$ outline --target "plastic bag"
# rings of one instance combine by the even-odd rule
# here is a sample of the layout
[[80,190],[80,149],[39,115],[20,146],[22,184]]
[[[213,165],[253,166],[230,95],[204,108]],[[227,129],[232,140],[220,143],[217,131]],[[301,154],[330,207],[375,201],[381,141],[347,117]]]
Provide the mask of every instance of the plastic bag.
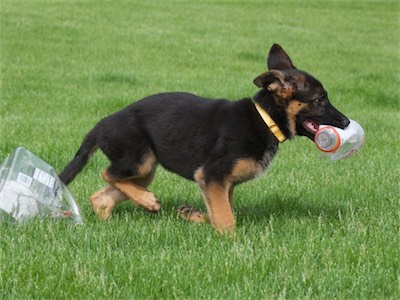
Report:
[[29,151],[22,147],[17,147],[5,160],[0,167],[0,221],[7,222],[22,222],[37,217],[44,218],[48,217],[52,218],[63,219],[79,224],[83,224],[83,220],[79,209],[72,195],[58,177],[56,171],[52,167]]

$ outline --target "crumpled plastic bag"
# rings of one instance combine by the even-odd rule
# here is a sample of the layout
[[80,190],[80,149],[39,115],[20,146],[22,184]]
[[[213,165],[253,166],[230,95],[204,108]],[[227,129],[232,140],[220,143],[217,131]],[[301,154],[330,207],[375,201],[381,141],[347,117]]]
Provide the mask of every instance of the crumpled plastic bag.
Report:
[[79,209],[72,195],[67,188],[58,177],[56,171],[52,167],[29,151],[22,147],[18,147],[6,158],[0,166],[0,221],[11,223],[20,223],[36,217],[43,218],[50,218],[63,219],[78,224],[83,224],[83,220]]

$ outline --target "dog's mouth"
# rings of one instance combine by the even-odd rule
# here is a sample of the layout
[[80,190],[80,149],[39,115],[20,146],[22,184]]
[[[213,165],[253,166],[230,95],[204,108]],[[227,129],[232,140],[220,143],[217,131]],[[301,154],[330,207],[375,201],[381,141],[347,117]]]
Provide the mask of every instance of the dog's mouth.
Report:
[[303,127],[310,133],[313,135],[317,132],[319,128],[319,124],[312,120],[305,120],[303,123]]

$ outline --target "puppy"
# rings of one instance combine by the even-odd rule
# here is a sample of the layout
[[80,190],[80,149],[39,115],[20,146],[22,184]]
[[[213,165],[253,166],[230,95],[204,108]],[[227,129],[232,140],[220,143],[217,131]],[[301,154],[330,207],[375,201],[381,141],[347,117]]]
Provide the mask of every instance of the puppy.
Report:
[[251,98],[231,101],[222,99],[214,100],[182,92],[156,94],[143,99],[103,119],[88,133],[76,155],[60,174],[60,179],[68,185],[82,169],[96,150],[100,148],[110,161],[110,165],[101,173],[108,185],[90,197],[94,212],[102,218],[109,218],[116,204],[127,199],[151,212],[156,212],[161,209],[158,200],[148,188],[154,177],[158,164],[171,171],[185,178],[196,181],[203,195],[207,210],[206,215],[189,206],[180,207],[179,212],[187,221],[211,223],[221,234],[234,231],[235,221],[232,209],[233,190],[236,185],[261,175],[266,169],[278,150],[279,144],[298,135],[307,137],[312,140],[320,124],[332,125],[344,129],[349,123],[349,119],[330,104],[326,90],[321,83],[311,75],[294,67],[289,56],[279,45],[275,44],[270,49],[267,61],[268,71],[258,76],[253,82],[261,89]]

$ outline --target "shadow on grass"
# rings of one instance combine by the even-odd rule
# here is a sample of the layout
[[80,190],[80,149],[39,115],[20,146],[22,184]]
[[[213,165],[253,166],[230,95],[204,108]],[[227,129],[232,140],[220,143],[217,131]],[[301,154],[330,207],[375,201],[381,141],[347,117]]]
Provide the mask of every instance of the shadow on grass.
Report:
[[272,216],[276,217],[299,218],[316,218],[323,217],[328,220],[333,221],[338,220],[346,215],[347,208],[338,204],[328,204],[325,202],[320,204],[313,202],[308,202],[300,197],[282,197],[278,195],[274,195],[274,196],[264,200],[263,202],[251,203],[252,202],[243,203],[235,208],[235,213],[237,218],[256,222],[268,220]]
[[[322,217],[329,221],[336,221],[347,215],[347,207],[339,204],[326,203],[326,202],[320,204],[313,202],[308,202],[300,197],[284,197],[277,195],[261,201],[253,202],[249,200],[248,202],[238,201],[238,203],[234,203],[234,212],[238,221],[243,222],[264,222],[272,217],[297,218],[308,218],[312,219]],[[132,214],[135,218],[156,217],[160,214],[169,216],[169,217],[177,215],[176,211],[179,206],[188,201],[176,199],[167,199],[161,202],[162,206],[160,213],[149,213],[127,201],[115,207],[113,214],[116,216],[122,216],[128,214]],[[188,202],[195,207],[205,211],[204,203],[198,201]]]

